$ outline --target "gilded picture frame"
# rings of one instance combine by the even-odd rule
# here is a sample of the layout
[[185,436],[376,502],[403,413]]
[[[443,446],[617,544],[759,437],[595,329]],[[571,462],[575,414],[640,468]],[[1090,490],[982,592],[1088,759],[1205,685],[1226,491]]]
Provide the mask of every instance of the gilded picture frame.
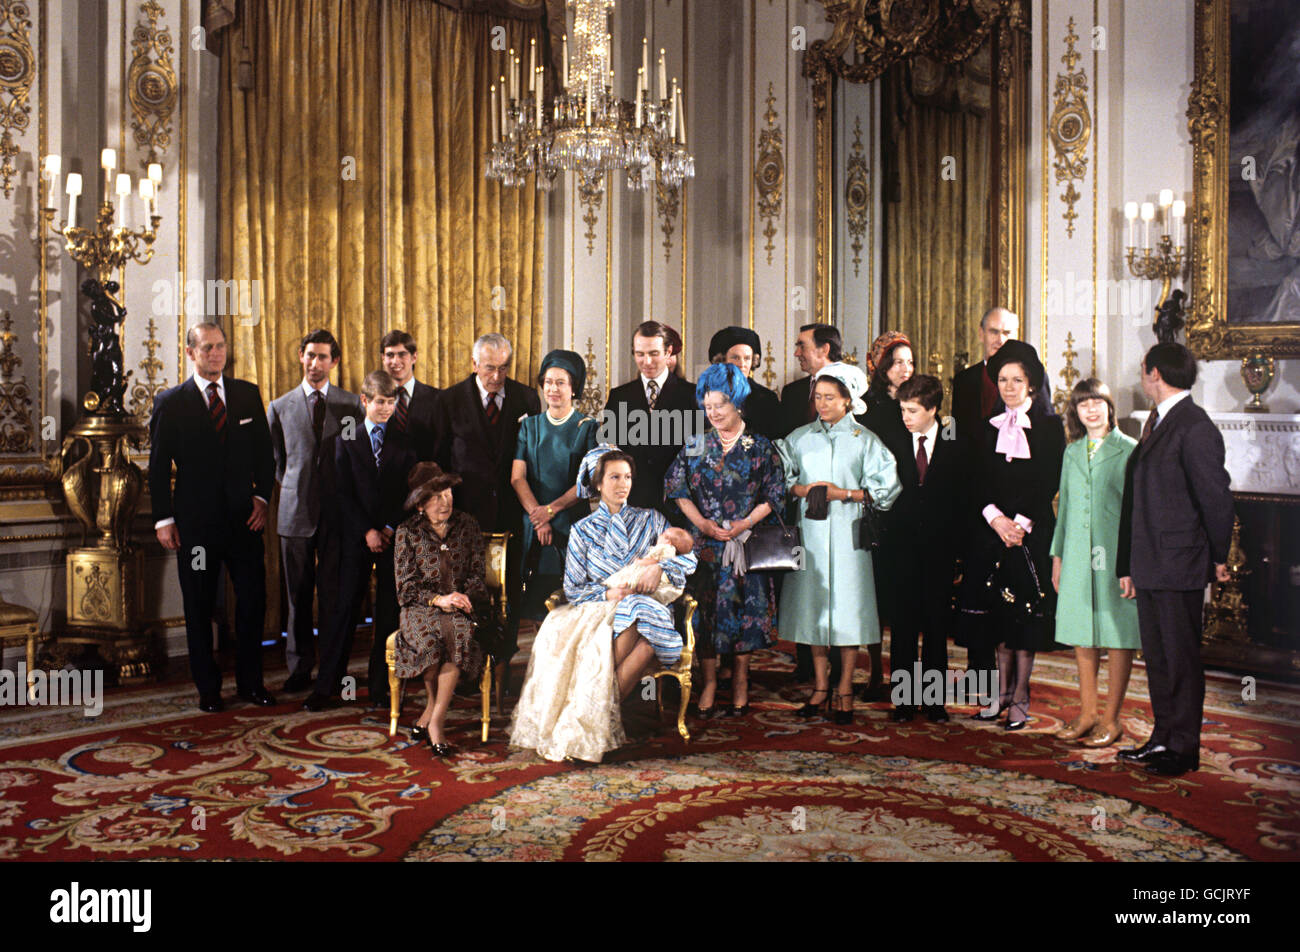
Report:
[[1229,221],[1230,191],[1244,171],[1234,163],[1230,131],[1233,118],[1231,94],[1232,38],[1230,31],[1229,0],[1196,0],[1194,15],[1194,73],[1187,112],[1193,155],[1193,206],[1191,218],[1190,301],[1187,326],[1187,345],[1200,360],[1240,359],[1257,354],[1280,357],[1300,355],[1300,321],[1249,322],[1229,319]]

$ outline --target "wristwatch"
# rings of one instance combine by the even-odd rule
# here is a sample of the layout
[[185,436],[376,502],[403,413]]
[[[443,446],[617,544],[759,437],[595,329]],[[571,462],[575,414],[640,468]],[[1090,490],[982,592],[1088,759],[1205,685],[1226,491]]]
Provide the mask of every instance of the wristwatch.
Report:
[[549,515],[554,517],[555,513],[552,506],[548,505],[546,508]]

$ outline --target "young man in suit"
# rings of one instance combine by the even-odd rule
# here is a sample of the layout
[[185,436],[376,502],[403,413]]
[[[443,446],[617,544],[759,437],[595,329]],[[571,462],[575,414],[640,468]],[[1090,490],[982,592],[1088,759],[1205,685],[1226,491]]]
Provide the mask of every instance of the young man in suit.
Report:
[[[454,507],[475,517],[483,533],[509,531],[511,535],[507,553],[506,599],[517,600],[520,590],[521,543],[523,510],[509,482],[521,419],[541,412],[541,401],[537,391],[507,377],[513,350],[510,341],[501,334],[492,333],[481,336],[473,345],[473,372],[463,381],[439,392],[435,417],[438,447],[435,459],[445,472],[458,474],[462,480],[454,492]],[[505,664],[516,646],[507,643],[498,666]]]
[[1144,425],[1139,445],[1131,455],[1126,472],[1116,568],[1124,596],[1137,598],[1139,629],[1155,724],[1149,740],[1140,747],[1119,751],[1119,757],[1163,776],[1176,776],[1199,769],[1200,730],[1203,716],[1204,678],[1200,657],[1205,586],[1213,579],[1223,582],[1230,578],[1226,566],[1234,515],[1222,435],[1206,413],[1189,396],[1197,371],[1195,357],[1179,343],[1159,343],[1148,350],[1142,365],[1142,388],[1155,405]]
[[[276,704],[263,685],[261,642],[266,599],[263,537],[274,480],[274,462],[260,392],[254,384],[222,375],[227,357],[225,334],[217,323],[204,322],[188,330],[185,350],[195,369],[192,378],[157,395],[151,418],[150,491],[157,538],[165,549],[176,552],[185,615],[190,666],[204,712],[222,711],[221,672],[212,654],[212,618],[221,563],[226,565],[236,596],[237,691],[240,697],[263,707]],[[171,482],[173,462],[176,468],[174,495]]]
[[814,421],[818,417],[811,403],[811,377],[828,364],[840,361],[843,357],[841,336],[838,330],[831,325],[814,323],[801,326],[793,354],[805,376],[786,385],[780,394],[781,419],[777,436],[783,438],[799,427]]
[[401,330],[394,330],[384,335],[380,342],[383,366],[398,387],[396,407],[391,421],[395,429],[407,435],[419,461],[432,461],[437,451],[437,434],[435,428],[436,401],[439,390],[415,379],[414,368],[417,358],[416,342],[410,334]]
[[320,328],[307,334],[298,345],[298,356],[304,372],[300,384],[271,402],[267,414],[280,492],[277,514],[277,528],[288,601],[286,659],[290,673],[283,690],[294,692],[310,688],[317,654],[313,631],[313,594],[320,590],[320,618],[331,617],[336,583],[328,569],[337,563],[331,507],[335,500],[329,488],[333,460],[321,451],[346,427],[353,431],[361,427],[363,414],[356,395],[329,384],[330,373],[338,365],[342,350],[331,332]]
[[[602,420],[602,442],[614,443],[635,459],[636,474],[627,504],[637,507],[660,510],[675,525],[683,524],[684,516],[676,505],[668,506],[664,499],[664,481],[668,468],[686,443],[696,433],[695,422],[700,414],[695,397],[695,383],[670,371],[669,329],[658,321],[647,321],[636,327],[633,338],[633,355],[640,372],[637,379],[613,389],[610,393]],[[610,434],[614,439],[604,440]]]
[[[928,375],[914,375],[898,387],[897,395],[906,432],[897,436],[902,442],[887,446],[895,457],[903,491],[886,517],[881,563],[893,591],[891,629],[891,679],[895,703],[894,722],[912,721],[918,708],[932,722],[948,721],[942,692],[937,703],[927,703],[922,689],[937,678],[940,692],[946,691],[947,641],[952,625],[952,594],[965,476],[953,429],[946,429],[939,414],[944,393],[939,379]],[[920,678],[915,678],[918,638],[924,633]]]
[[418,461],[406,433],[396,428],[393,419],[397,403],[398,386],[387,372],[380,370],[369,373],[362,386],[362,402],[365,412],[364,426],[333,439],[334,484],[338,499],[338,610],[322,622],[320,669],[315,688],[303,704],[304,710],[321,711],[337,694],[346,671],[353,638],[373,569],[376,579],[373,639],[369,665],[369,695],[371,707],[388,708],[386,638],[399,627],[399,611],[395,586],[393,541],[396,528],[405,519],[404,502],[408,491],[407,477]]

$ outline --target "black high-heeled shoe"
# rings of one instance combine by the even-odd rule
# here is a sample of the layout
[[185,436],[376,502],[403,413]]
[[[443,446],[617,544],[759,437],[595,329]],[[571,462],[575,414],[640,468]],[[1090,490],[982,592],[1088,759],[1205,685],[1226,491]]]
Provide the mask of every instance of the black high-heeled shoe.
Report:
[[427,739],[428,732],[426,727],[422,727],[417,724],[410,727],[410,738],[412,742],[419,742]]
[[1008,699],[1004,701],[1000,699],[997,714],[988,714],[982,709],[971,715],[971,719],[984,722],[993,721],[999,719],[1008,711],[1011,706],[1010,700],[1008,695]]
[[[1029,700],[1021,702],[1013,702],[1010,706],[1011,713],[1008,716],[1008,721],[1004,728],[1007,731],[1017,731],[1026,727],[1029,720]],[[1016,717],[1016,711],[1020,711],[1020,717]]]
[[[854,715],[853,704],[854,693],[852,691],[845,693],[837,693],[834,695],[837,700],[833,716],[834,723],[838,725],[847,725],[852,724]],[[838,708],[839,698],[845,698],[849,699],[849,710],[843,710]]]
[[[795,715],[804,718],[810,718],[815,716],[820,713],[830,711],[831,692],[829,688],[824,689],[814,689],[808,701],[800,708],[795,711]],[[811,698],[818,693],[822,693],[826,695],[825,699],[820,703],[813,703]]]

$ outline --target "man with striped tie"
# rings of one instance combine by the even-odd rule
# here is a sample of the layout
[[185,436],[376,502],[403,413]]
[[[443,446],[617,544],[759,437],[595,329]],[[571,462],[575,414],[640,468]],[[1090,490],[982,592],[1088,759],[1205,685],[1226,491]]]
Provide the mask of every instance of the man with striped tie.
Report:
[[405,432],[420,462],[434,460],[437,449],[437,434],[435,421],[436,405],[439,389],[415,379],[414,368],[417,358],[416,340],[404,330],[393,330],[384,335],[381,341],[381,355],[384,368],[398,386],[397,403],[391,420],[396,431]]
[[[226,339],[219,324],[203,322],[188,330],[185,350],[195,369],[192,378],[157,395],[151,418],[150,491],[157,538],[165,549],[176,552],[184,609],[191,670],[204,712],[222,711],[220,666],[214,660],[212,618],[221,565],[225,564],[235,592],[237,650],[236,677],[238,696],[259,706],[276,704],[263,685],[261,638],[266,599],[263,536],[275,476],[271,440],[260,392],[255,384],[222,375],[227,360]],[[172,487],[172,465],[176,469],[174,493]]]

